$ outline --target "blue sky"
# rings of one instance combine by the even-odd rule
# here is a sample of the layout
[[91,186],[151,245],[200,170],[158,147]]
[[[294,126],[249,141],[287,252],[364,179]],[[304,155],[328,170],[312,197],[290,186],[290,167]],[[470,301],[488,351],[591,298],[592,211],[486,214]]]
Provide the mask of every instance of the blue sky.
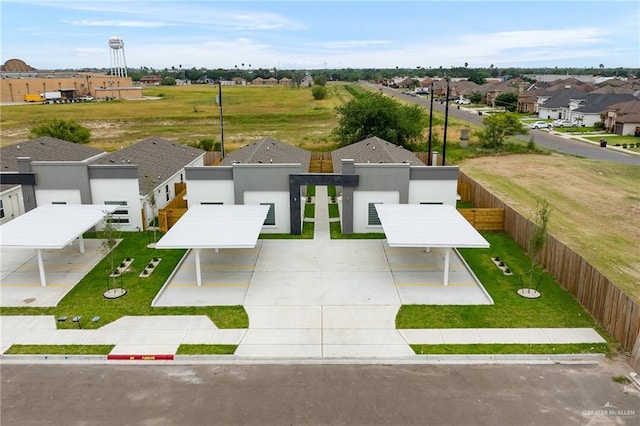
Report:
[[640,67],[640,2],[636,0],[590,1],[414,1],[287,1],[183,1],[1,0],[1,39],[0,62],[16,57],[39,69],[110,67],[109,37],[118,36],[124,39],[126,62],[129,67],[178,68],[235,68],[277,68],[282,69],[432,67],[464,66],[475,67],[600,67]]

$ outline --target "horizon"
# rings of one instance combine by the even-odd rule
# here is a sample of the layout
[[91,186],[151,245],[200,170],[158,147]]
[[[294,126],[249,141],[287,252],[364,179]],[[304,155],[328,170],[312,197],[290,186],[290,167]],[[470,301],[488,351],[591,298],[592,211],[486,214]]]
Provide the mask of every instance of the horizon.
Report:
[[88,1],[2,0],[2,64],[10,59],[20,59],[37,69],[47,70],[62,69],[110,68],[109,37],[117,36],[123,39],[127,68],[182,69],[196,68],[317,70],[324,69],[430,69],[467,67],[471,69],[510,68],[540,68],[607,69],[640,67],[640,3],[631,0],[601,1],[512,2],[504,1],[324,1],[189,1],[181,2],[134,0]]

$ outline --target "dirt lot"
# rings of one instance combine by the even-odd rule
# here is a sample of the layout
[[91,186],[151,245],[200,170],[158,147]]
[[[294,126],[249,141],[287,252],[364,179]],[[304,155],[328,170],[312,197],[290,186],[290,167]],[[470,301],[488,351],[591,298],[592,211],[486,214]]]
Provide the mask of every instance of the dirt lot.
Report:
[[529,218],[536,207],[536,200],[546,198],[553,209],[549,226],[551,233],[583,256],[630,296],[640,303],[640,227],[637,222],[640,215],[640,174],[637,167],[627,166],[575,158],[558,154],[546,155],[512,155],[479,158],[466,160],[461,164],[461,169]]

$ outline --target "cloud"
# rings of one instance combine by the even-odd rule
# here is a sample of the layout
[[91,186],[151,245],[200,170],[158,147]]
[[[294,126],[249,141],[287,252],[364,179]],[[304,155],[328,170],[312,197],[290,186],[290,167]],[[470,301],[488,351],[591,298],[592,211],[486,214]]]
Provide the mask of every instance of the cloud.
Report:
[[172,26],[173,24],[159,22],[139,21],[117,20],[82,20],[80,21],[72,21],[68,23],[75,26],[96,27],[121,27],[144,28],[155,28]]

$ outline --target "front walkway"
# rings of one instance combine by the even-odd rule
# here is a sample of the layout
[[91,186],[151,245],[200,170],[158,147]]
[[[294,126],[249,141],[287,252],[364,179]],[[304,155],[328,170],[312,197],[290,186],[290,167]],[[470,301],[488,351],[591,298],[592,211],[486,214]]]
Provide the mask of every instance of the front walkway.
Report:
[[391,249],[382,240],[330,240],[326,187],[316,187],[315,235],[313,240],[260,240],[254,249],[237,249],[203,252],[203,287],[196,287],[193,260],[188,255],[154,302],[154,306],[183,306],[244,305],[249,317],[249,329],[219,329],[205,316],[167,316],[125,317],[95,330],[56,329],[56,319],[51,316],[0,316],[1,328],[0,352],[4,353],[12,344],[115,344],[112,354],[125,355],[175,354],[180,344],[238,344],[234,358],[239,360],[332,359],[408,360],[417,359],[409,344],[528,343],[601,343],[605,341],[593,329],[452,329],[396,330],[395,318],[401,304],[491,304],[491,299],[457,256],[452,258],[451,284],[445,288],[441,283],[441,254],[436,249],[428,253],[420,249]]

